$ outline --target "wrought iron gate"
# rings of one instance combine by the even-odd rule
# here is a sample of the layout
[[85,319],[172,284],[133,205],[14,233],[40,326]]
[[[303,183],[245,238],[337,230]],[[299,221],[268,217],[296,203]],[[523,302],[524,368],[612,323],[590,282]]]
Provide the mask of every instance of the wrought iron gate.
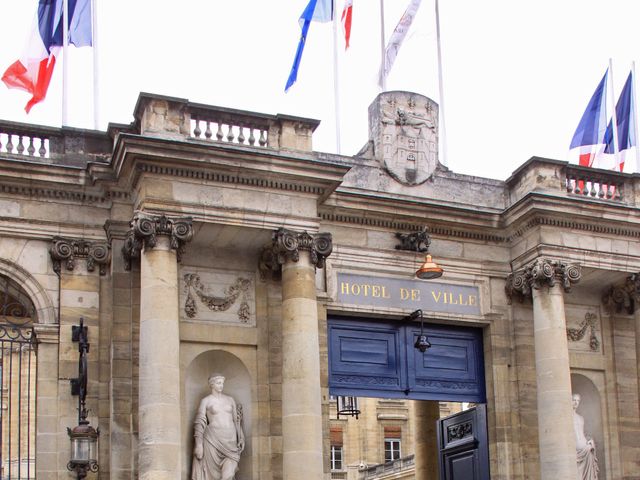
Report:
[[36,415],[37,341],[33,327],[35,311],[28,297],[16,283],[5,277],[0,275],[0,349],[0,383],[1,387],[0,424],[0,450],[1,454],[0,473],[1,480],[10,480],[35,479],[35,461]]

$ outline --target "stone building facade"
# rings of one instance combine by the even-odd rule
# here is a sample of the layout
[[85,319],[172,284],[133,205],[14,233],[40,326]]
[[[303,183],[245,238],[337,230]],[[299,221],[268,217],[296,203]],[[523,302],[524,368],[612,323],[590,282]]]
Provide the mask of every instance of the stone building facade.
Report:
[[[67,479],[70,451],[67,428],[77,424],[77,402],[68,383],[78,375],[78,347],[71,330],[83,317],[89,338],[87,407],[91,424],[100,428],[99,478],[152,480],[190,478],[195,413],[213,370],[226,376],[225,390],[241,406],[246,440],[236,480],[330,479],[331,395],[396,388],[389,397],[415,400],[415,423],[408,438],[414,445],[416,478],[438,478],[438,459],[449,465],[442,451],[478,436],[486,445],[490,479],[576,478],[576,449],[571,394],[579,392],[586,433],[595,443],[601,480],[640,478],[639,352],[640,184],[636,175],[586,169],[562,161],[532,157],[504,181],[455,174],[437,160],[437,105],[425,97],[405,92],[385,92],[369,107],[370,140],[356,156],[342,156],[312,151],[312,135],[318,121],[284,115],[268,115],[192,103],[186,100],[141,93],[130,125],[112,125],[104,132],[0,122],[0,277],[4,286],[2,386],[14,385],[7,365],[16,346],[7,336],[17,321],[6,306],[17,302],[25,309],[18,323],[36,337],[36,384],[20,388],[23,400],[3,414],[4,427],[24,402],[35,418],[19,432],[30,447],[4,449],[11,434],[2,434],[3,478]],[[369,357],[372,371],[389,359],[376,349],[382,334],[409,340],[387,344],[402,351],[397,383],[366,371],[343,375],[335,369],[341,352]],[[472,397],[487,407],[480,423],[436,426],[440,402]],[[414,279],[427,250],[444,270],[444,275],[435,281]],[[418,354],[412,344],[422,310],[432,348]],[[352,326],[365,334],[351,341],[343,333]],[[479,161],[490,161],[490,153],[479,153]],[[428,373],[419,378],[415,361]]]

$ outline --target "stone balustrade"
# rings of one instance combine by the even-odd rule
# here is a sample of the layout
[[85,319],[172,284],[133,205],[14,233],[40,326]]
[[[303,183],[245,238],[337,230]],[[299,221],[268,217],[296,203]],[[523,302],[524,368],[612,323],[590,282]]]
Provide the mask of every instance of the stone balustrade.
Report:
[[45,158],[49,158],[51,153],[51,147],[50,143],[54,143],[60,138],[60,131],[56,129],[36,126],[6,121],[0,121],[0,153],[16,155],[27,157]]
[[317,120],[278,114],[272,115],[194,103],[184,99],[141,93],[134,113],[141,134],[174,139],[197,140],[262,148],[282,149],[312,151],[312,134],[319,124]]
[[408,469],[409,470],[413,469],[415,465],[415,455],[410,455],[394,461],[368,467],[361,472],[360,478],[361,480],[374,479],[386,479],[390,480],[400,474],[406,474]]
[[567,165],[565,176],[565,186],[569,194],[580,195],[619,202],[623,200],[624,186],[625,179],[623,175],[616,172],[607,171],[574,165]]

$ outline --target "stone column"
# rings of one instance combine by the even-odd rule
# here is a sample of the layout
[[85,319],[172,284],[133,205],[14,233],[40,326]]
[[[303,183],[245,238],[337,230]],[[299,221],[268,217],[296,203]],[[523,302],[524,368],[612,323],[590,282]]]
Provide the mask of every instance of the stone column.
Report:
[[128,236],[123,249],[123,254],[127,263],[140,256],[140,335],[139,358],[139,442],[138,453],[139,479],[144,480],[177,480],[180,476],[180,413],[181,407],[180,396],[178,279],[177,264],[183,245],[192,238],[191,218],[169,218],[163,215],[154,216],[137,213],[133,218]]
[[517,292],[522,298],[531,297],[533,301],[534,343],[537,387],[537,402],[541,479],[559,478],[568,479],[577,478],[575,435],[574,431],[569,358],[563,292],[569,292],[572,283],[579,281],[581,273],[579,266],[546,259],[538,259],[521,270],[511,274],[507,280],[507,292],[510,296]]
[[437,441],[437,421],[440,416],[439,401],[415,401],[415,479],[435,479],[439,478],[439,468],[438,464],[439,452]]
[[273,236],[273,243],[269,251],[271,268],[281,268],[282,278],[282,400],[283,480],[324,480],[323,445],[319,351],[318,318],[315,279],[315,267],[323,267],[325,258],[332,252],[331,234],[317,234],[299,233],[280,228]]

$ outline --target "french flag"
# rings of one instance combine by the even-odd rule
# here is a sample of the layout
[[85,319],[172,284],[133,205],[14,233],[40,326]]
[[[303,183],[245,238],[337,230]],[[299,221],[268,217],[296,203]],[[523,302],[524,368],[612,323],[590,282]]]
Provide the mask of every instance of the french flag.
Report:
[[31,34],[21,58],[12,64],[3,74],[2,81],[10,88],[17,88],[29,92],[32,96],[24,108],[28,114],[33,106],[45,98],[56,61],[63,43],[63,1],[68,2],[69,34],[68,43],[79,47],[92,45],[92,23],[91,0],[39,0],[36,16]]
[[604,137],[606,126],[606,89],[609,70],[607,69],[585,110],[578,126],[575,132],[570,145],[570,155],[577,153],[578,157],[578,164],[584,166],[592,166],[597,155],[601,154],[605,144]]
[[625,163],[626,157],[631,153],[631,149],[637,147],[635,117],[635,106],[633,90],[634,79],[633,72],[630,72],[625,83],[616,105],[617,141],[618,152],[616,152],[614,147],[613,122],[609,122],[604,138],[606,145],[603,154],[597,157],[594,167],[623,171]]
[[345,36],[345,50],[349,48],[350,44],[351,29],[352,21],[353,0],[345,0],[345,4],[342,13],[341,17],[341,21],[343,28]]

